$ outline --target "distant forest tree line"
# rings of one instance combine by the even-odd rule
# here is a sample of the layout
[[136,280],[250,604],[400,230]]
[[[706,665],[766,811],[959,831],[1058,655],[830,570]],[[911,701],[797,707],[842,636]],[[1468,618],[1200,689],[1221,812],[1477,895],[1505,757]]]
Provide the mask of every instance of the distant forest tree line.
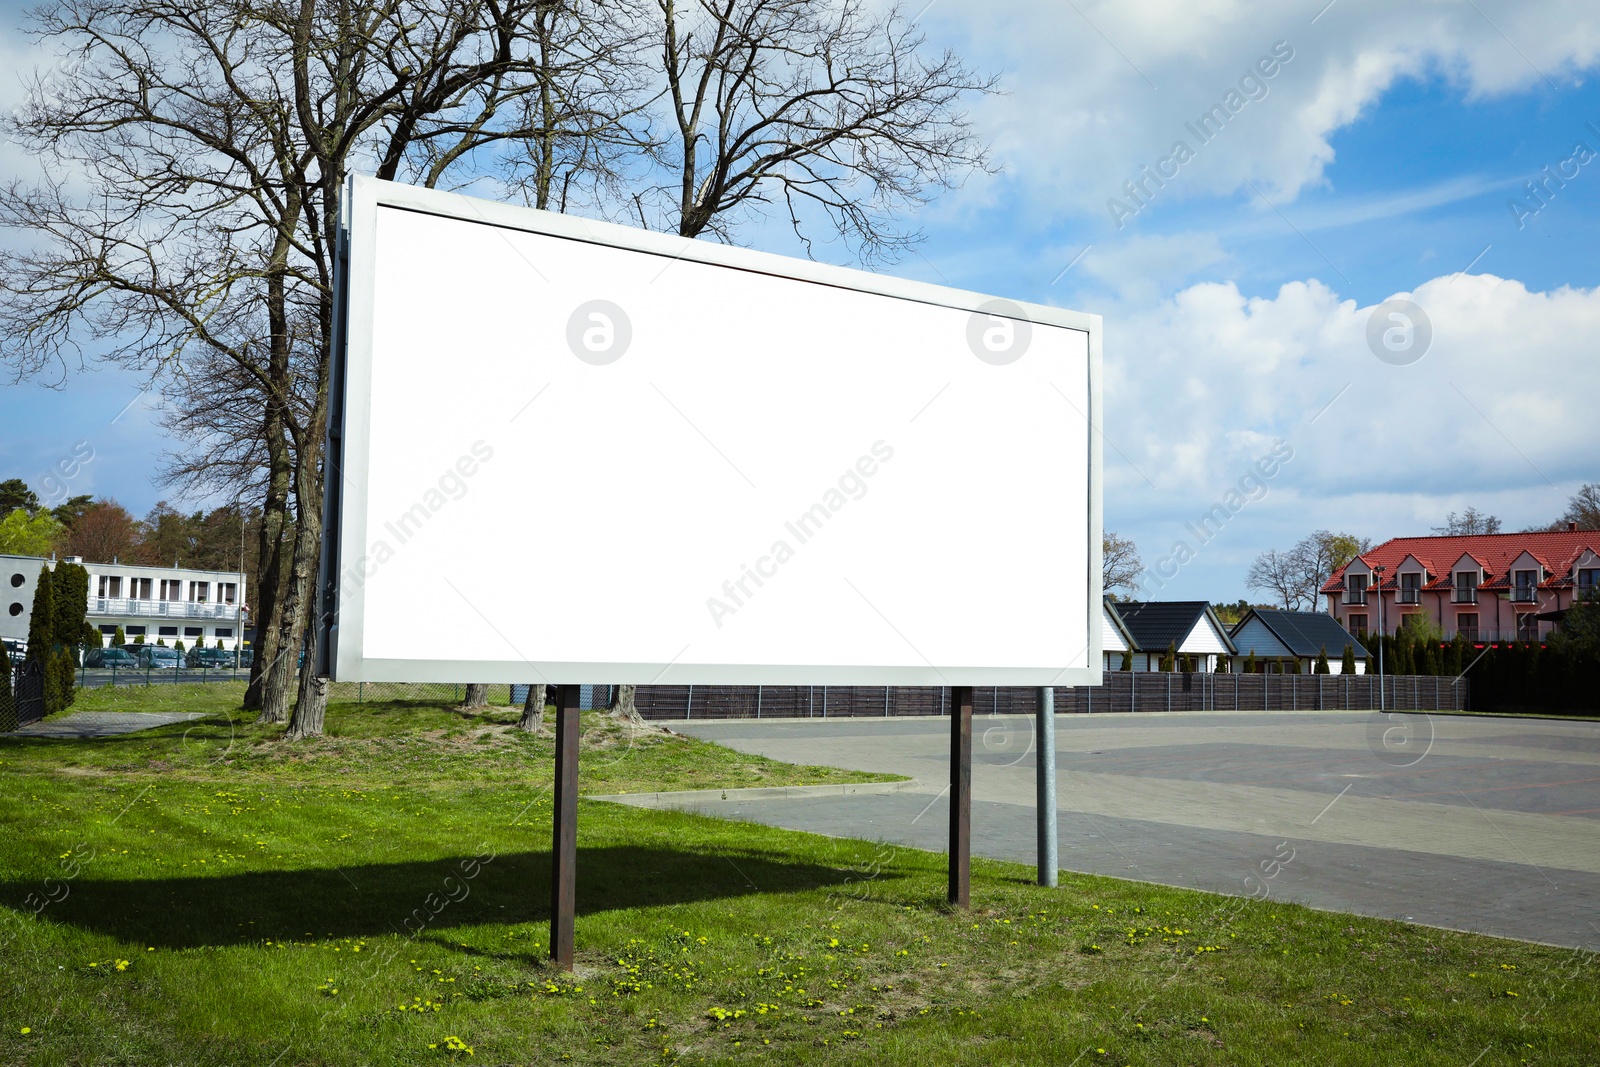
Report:
[[94,564],[117,562],[156,566],[177,566],[210,570],[243,571],[250,589],[257,578],[261,508],[231,504],[184,513],[163,500],[138,518],[113,499],[76,495],[53,507],[46,507],[20,478],[0,482],[0,554],[76,556]]

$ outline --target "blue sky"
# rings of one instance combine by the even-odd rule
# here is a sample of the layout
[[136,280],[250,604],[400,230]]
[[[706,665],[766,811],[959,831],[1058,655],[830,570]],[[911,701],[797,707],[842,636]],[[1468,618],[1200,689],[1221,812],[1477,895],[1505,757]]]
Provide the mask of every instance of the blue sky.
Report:
[[[1600,369],[1592,340],[1600,331],[1600,157],[1586,164],[1519,227],[1507,201],[1527,198],[1522,185],[1572,156],[1575,142],[1600,153],[1600,11],[1559,2],[1313,3],[1033,3],[1028,0],[938,0],[919,20],[931,39],[1002,75],[1007,96],[973,103],[973,117],[1003,171],[974,178],[921,213],[926,244],[890,269],[897,274],[1103,314],[1106,324],[1106,525],[1137,540],[1149,564],[1168,554],[1194,519],[1280,438],[1295,449],[1282,474],[1162,588],[1163,597],[1230,600],[1247,594],[1243,575],[1254,554],[1324,526],[1375,538],[1419,533],[1469,503],[1501,515],[1510,529],[1552,520],[1583,481],[1600,481]],[[0,474],[40,483],[51,463],[85,439],[97,454],[69,490],[114,496],[137,513],[174,492],[152,484],[167,444],[131,375],[74,372],[61,390],[9,385],[0,396]],[[1293,56],[1120,230],[1105,202],[1169,151],[1174,139],[1275,49]],[[1423,306],[1435,327],[1432,348],[1414,365],[1390,366],[1367,349],[1364,330],[1374,306],[1401,293]],[[753,227],[744,237],[750,244],[793,253],[780,227]],[[5,33],[0,60],[34,63],[20,34]],[[0,150],[0,171],[23,173],[28,162]],[[16,25],[15,5],[3,6],[0,25]],[[8,78],[0,104],[19,96]]]

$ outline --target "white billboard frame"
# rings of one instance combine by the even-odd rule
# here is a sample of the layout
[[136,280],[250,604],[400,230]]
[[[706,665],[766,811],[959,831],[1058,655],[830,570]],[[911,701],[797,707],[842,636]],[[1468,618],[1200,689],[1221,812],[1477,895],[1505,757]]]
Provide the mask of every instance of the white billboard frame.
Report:
[[[334,355],[330,384],[324,544],[317,608],[318,671],[336,680],[415,682],[511,682],[665,684],[965,686],[1099,685],[1103,661],[1100,620],[1102,597],[1102,324],[1099,316],[802,260],[353,175],[346,187],[342,210]],[[366,657],[366,587],[344,573],[369,545],[371,519],[367,505],[372,433],[371,397],[378,256],[376,237],[378,214],[383,208],[647,255],[663,264],[692,263],[983,316],[994,316],[997,305],[1020,323],[1053,326],[1085,334],[1087,411],[1062,412],[1081,426],[1086,469],[1084,578],[1085,652],[1062,649],[1062,662],[1082,656],[1082,666],[863,665],[639,662],[546,660],[535,654],[504,659],[428,658],[422,641],[415,657],[380,659]],[[953,596],[945,609],[956,615],[968,609]],[[964,497],[952,492],[950,505],[958,507]]]

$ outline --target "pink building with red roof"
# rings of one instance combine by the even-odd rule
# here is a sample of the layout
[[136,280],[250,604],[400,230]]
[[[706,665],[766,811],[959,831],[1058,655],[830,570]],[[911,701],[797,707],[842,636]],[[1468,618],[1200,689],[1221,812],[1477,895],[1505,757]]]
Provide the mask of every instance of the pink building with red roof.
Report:
[[1395,538],[1373,548],[1334,573],[1320,590],[1328,599],[1328,611],[1353,633],[1382,630],[1391,634],[1413,613],[1427,612],[1450,639],[1459,631],[1473,641],[1542,640],[1576,599],[1600,585],[1600,531],[1579,531],[1575,525],[1557,532]]

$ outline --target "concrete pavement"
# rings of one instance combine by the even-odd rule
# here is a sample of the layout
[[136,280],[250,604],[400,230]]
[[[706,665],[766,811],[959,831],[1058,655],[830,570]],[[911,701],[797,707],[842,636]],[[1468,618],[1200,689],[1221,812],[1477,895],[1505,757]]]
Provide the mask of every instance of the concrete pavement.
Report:
[[[1600,723],[1412,714],[1249,712],[1073,716],[1057,717],[1060,862],[1067,869],[1231,893],[1261,893],[1320,907],[1573,946],[1600,945]],[[805,830],[941,850],[945,841],[948,719],[899,719],[674,722],[680,731],[775,759],[908,775],[914,786],[880,794],[788,798],[678,798],[651,806],[671,806]],[[1034,750],[1031,718],[977,716],[974,723],[973,850],[982,855],[1029,863],[1034,861]]]

